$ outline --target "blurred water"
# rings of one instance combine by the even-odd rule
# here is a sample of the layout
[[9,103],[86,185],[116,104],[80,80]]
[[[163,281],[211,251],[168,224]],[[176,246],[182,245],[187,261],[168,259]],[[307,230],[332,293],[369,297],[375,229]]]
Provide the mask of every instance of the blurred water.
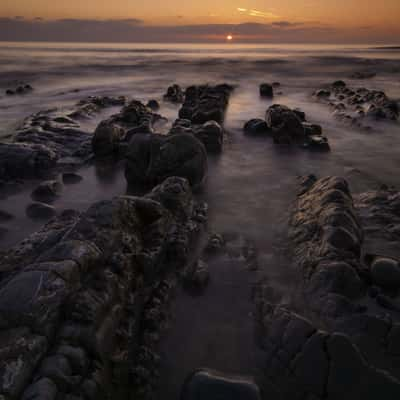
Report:
[[[252,371],[258,350],[251,339],[253,334],[251,294],[252,286],[259,274],[264,275],[283,291],[290,292],[296,283],[296,274],[287,267],[285,232],[289,207],[295,196],[296,176],[313,173],[320,176],[335,174],[347,177],[354,191],[377,187],[382,183],[398,185],[400,130],[398,123],[379,123],[367,134],[336,120],[326,106],[315,102],[311,96],[312,91],[321,85],[343,78],[351,86],[383,90],[394,99],[400,99],[400,49],[374,49],[366,46],[176,45],[137,45],[30,43],[0,43],[0,136],[9,135],[29,113],[56,106],[65,107],[88,95],[124,95],[144,101],[154,98],[161,102],[160,113],[168,118],[170,124],[177,116],[179,107],[162,101],[162,95],[170,84],[177,83],[183,86],[198,83],[230,83],[237,86],[231,98],[225,125],[227,132],[223,154],[209,158],[209,176],[206,188],[196,195],[209,203],[210,215],[209,226],[212,231],[239,233],[255,242],[259,250],[260,271],[253,277],[238,264],[213,266],[211,286],[205,296],[193,298],[180,291],[172,313],[176,318],[164,348],[166,361],[160,393],[165,398],[176,398],[183,377],[192,369],[201,365],[241,373]],[[311,153],[301,149],[275,146],[270,138],[253,138],[242,135],[243,124],[250,118],[263,117],[267,108],[275,102],[301,108],[309,121],[321,124],[331,146],[331,153]],[[84,210],[95,201],[114,197],[127,191],[122,167],[100,165],[85,166],[79,173],[84,177],[80,184],[65,186],[62,196],[54,204],[58,211],[68,208]],[[29,220],[25,215],[25,208],[29,203],[31,190],[37,183],[33,182],[21,192],[0,201],[0,209],[11,212],[16,218],[4,225],[10,231],[0,242],[0,248],[7,248],[40,227],[41,223]],[[273,101],[260,99],[257,91],[260,82],[282,82]],[[5,88],[11,88],[21,79],[35,88],[32,93],[22,96],[4,96]],[[356,71],[377,73],[375,78],[364,81],[348,78]],[[94,119],[87,128],[92,131],[97,123],[111,111],[107,111]]]

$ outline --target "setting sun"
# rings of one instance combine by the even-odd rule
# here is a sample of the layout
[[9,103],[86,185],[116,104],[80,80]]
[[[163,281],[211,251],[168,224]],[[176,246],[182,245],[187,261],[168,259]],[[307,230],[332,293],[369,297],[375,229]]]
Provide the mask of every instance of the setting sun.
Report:
[[225,38],[229,41],[231,41],[233,38],[233,36],[231,35],[229,35]]

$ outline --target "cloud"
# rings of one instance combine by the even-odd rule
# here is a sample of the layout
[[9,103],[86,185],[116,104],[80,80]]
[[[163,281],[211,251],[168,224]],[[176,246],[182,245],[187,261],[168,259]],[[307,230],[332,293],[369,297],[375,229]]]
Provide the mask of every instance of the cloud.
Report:
[[240,13],[245,15],[248,16],[260,18],[269,19],[274,19],[279,18],[279,16],[269,11],[262,11],[254,9],[250,9],[238,7],[236,10]]
[[[366,33],[365,29],[344,30],[329,26],[322,25],[317,22],[307,23],[284,21],[275,21],[267,23],[255,22],[249,22],[238,24],[217,24],[155,25],[148,25],[141,20],[135,18],[116,20],[66,19],[56,20],[28,19],[0,18],[0,41],[41,41],[96,42],[223,42],[227,35],[232,34],[236,42],[290,42],[294,43],[309,42],[315,42],[317,37],[319,42],[342,42],[362,38]],[[371,29],[365,38],[366,42],[373,40]]]

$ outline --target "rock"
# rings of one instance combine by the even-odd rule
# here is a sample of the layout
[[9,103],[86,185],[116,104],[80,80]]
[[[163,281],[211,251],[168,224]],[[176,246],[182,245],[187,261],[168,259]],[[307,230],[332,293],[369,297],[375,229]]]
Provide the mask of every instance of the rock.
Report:
[[67,172],[62,174],[62,179],[64,184],[74,184],[78,183],[83,179],[82,176],[72,172]]
[[400,265],[398,261],[390,258],[377,256],[375,257],[370,266],[373,283],[383,288],[388,289],[396,289],[400,288]]
[[305,112],[304,112],[297,108],[296,108],[292,110],[303,123],[306,121],[306,116]]
[[346,87],[346,83],[344,81],[340,80],[336,81],[332,83],[332,87],[337,88],[344,88]]
[[123,139],[125,135],[125,131],[112,120],[114,119],[108,119],[100,122],[95,131],[93,137],[92,141],[92,145],[93,151],[96,156],[110,156],[118,152],[120,143]]
[[132,138],[126,155],[127,159],[125,175],[129,185],[143,185],[152,187],[161,182],[168,177],[175,176],[186,178],[192,187],[200,186],[205,181],[207,174],[207,155],[204,145],[197,139],[193,136],[188,134],[178,134],[167,136],[151,134],[138,134]]
[[157,100],[152,99],[151,101],[150,99],[146,105],[146,107],[148,107],[154,111],[158,111],[160,107],[160,106]]
[[6,181],[16,179],[28,179],[45,177],[56,164],[57,160],[56,154],[46,146],[39,144],[17,143],[0,143],[0,179]]
[[63,188],[62,183],[56,180],[50,180],[42,182],[39,186],[34,189],[31,195],[32,199],[38,201],[48,203],[46,202],[51,202],[55,200],[55,198],[59,196]]
[[49,219],[53,217],[56,213],[55,208],[47,204],[38,202],[36,202],[28,205],[26,209],[26,213],[29,218],[34,219]]
[[0,210],[0,222],[6,222],[11,220],[14,219],[14,216],[10,213],[6,211]]
[[245,134],[252,135],[265,135],[269,133],[271,133],[271,131],[268,125],[265,121],[266,120],[258,119],[252,119],[248,121],[245,124],[243,129]]
[[180,86],[176,84],[172,85],[173,86],[168,87],[167,92],[164,96],[163,99],[175,103],[183,103],[184,101],[184,93]]
[[319,125],[306,122],[302,122],[302,124],[305,130],[305,134],[308,136],[317,135],[322,135],[322,127]]
[[245,378],[228,376],[215,371],[207,370],[198,370],[187,377],[183,386],[180,398],[183,400],[261,400],[261,394],[257,385],[252,381]]
[[299,144],[303,144],[305,140],[305,130],[300,120],[294,112],[285,106],[275,104],[268,108],[266,112],[266,121],[268,125],[272,130],[273,137],[275,143],[284,144],[290,144],[294,143]]
[[10,95],[14,95],[15,93],[13,90],[9,89],[7,89],[5,93],[10,96]]
[[58,390],[56,385],[51,379],[47,378],[42,378],[30,386],[28,388],[23,394],[21,400],[56,400]]
[[272,85],[266,83],[262,83],[264,84],[261,84],[259,90],[261,98],[262,97],[272,98],[273,96],[273,89]]
[[275,87],[280,87],[281,86],[280,82],[273,82],[272,85],[275,89]]
[[187,268],[184,274],[184,280],[185,284],[188,288],[201,291],[204,290],[208,283],[210,276],[208,265],[202,260],[199,260]]
[[195,130],[195,135],[204,145],[207,151],[213,153],[219,153],[222,151],[223,143],[223,130],[221,126],[215,121],[208,121],[199,128]]
[[318,90],[315,94],[316,97],[321,98],[329,98],[331,96],[331,92],[330,91],[321,89],[322,90]]
[[191,86],[186,89],[185,96],[185,101],[179,112],[179,118],[189,120],[194,124],[202,124],[208,121],[213,120],[221,124],[223,123],[231,92],[233,91],[233,86],[225,84],[214,86],[205,85],[201,86]]
[[309,135],[306,140],[305,143],[305,147],[306,147],[311,150],[316,151],[320,151],[325,152],[330,151],[330,146],[326,137],[318,135]]

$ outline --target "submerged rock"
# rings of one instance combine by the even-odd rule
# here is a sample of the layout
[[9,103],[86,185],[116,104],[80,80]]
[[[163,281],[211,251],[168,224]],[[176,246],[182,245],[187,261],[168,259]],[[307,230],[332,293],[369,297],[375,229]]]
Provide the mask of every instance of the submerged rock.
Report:
[[370,266],[371,271],[371,275],[373,283],[381,287],[389,289],[400,289],[400,265],[399,261],[389,258],[376,256],[373,260]]
[[49,219],[55,216],[56,212],[55,208],[52,206],[44,203],[36,202],[27,206],[26,211],[27,216],[32,219]]
[[205,180],[207,175],[207,155],[204,145],[192,135],[188,134],[176,134],[167,136],[151,134],[137,134],[130,141],[126,156],[127,160],[126,164],[125,175],[129,185],[135,185],[154,186],[168,177],[175,176],[186,178],[193,187],[201,186]]
[[195,129],[194,134],[204,145],[207,151],[213,153],[219,153],[222,151],[223,143],[223,129],[218,122],[214,121],[208,121],[202,125],[197,129]]

